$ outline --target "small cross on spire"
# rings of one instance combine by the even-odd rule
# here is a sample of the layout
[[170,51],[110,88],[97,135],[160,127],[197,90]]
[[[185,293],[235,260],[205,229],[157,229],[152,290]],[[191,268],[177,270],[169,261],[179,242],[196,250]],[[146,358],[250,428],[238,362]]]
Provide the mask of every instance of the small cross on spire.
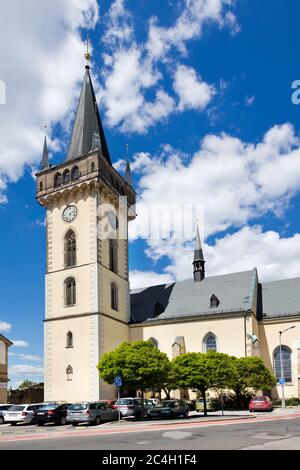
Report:
[[86,69],[89,69],[90,67],[91,56],[90,51],[90,43],[89,36],[87,36],[86,49],[85,58],[87,62],[86,65]]

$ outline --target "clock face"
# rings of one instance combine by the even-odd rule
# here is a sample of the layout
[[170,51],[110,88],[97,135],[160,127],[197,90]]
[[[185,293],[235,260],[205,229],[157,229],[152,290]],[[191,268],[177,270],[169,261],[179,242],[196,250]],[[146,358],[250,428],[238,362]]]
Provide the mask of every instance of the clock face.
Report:
[[71,222],[76,218],[78,211],[76,207],[77,206],[68,206],[64,211],[62,216],[64,221],[67,222]]

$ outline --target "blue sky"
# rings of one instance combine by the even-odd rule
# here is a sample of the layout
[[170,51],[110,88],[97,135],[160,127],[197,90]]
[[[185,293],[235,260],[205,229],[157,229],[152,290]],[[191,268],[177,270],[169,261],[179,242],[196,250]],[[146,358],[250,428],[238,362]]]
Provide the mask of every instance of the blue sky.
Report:
[[[300,227],[299,222],[300,160],[299,125],[300,107],[292,103],[292,82],[300,78],[298,54],[299,45],[298,22],[300,7],[298,0],[174,0],[170,1],[122,0],[100,2],[85,0],[80,7],[75,0],[45,0],[40,12],[33,1],[28,2],[29,19],[25,18],[23,1],[13,0],[0,19],[0,29],[10,45],[0,45],[0,79],[6,83],[7,103],[0,106],[0,172],[1,260],[0,283],[1,289],[0,330],[11,339],[21,341],[18,347],[11,348],[10,364],[12,384],[26,378],[42,380],[45,250],[44,210],[36,203],[34,174],[41,156],[45,124],[53,163],[64,160],[84,67],[84,44],[88,29],[92,45],[92,73],[112,160],[122,173],[125,146],[128,142],[139,201],[145,205],[155,202],[203,204],[204,213],[202,232],[205,237],[204,251],[209,275],[258,267],[260,278],[266,280],[300,276]],[[133,240],[130,244],[130,265],[132,286],[191,278],[193,236],[180,240]],[[14,28],[7,27],[11,13],[16,19]],[[145,215],[141,206],[140,223],[145,222]]]

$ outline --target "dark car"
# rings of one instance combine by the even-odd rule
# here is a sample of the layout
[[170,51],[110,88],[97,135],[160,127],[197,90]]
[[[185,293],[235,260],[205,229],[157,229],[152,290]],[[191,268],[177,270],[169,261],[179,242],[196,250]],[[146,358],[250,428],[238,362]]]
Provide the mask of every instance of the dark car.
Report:
[[0,406],[0,425],[4,424],[4,417],[3,412],[8,410],[12,405],[10,404],[3,405],[5,404],[1,405]]
[[33,422],[41,426],[47,423],[54,423],[59,425],[63,425],[67,424],[67,414],[68,410],[71,404],[56,404],[46,405],[34,412],[33,418]]
[[181,416],[185,418],[189,417],[189,405],[183,400],[166,400],[161,402],[157,405],[147,411],[147,416],[149,419],[156,418],[175,418]]

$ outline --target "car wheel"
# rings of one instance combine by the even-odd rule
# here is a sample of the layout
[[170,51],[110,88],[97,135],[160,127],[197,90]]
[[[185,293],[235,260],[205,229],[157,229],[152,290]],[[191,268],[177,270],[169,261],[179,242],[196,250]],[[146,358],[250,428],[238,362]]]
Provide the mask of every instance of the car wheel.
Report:
[[44,425],[44,423],[38,423],[38,427],[39,425],[40,427]]
[[4,424],[4,419],[1,415],[0,418],[0,425]]
[[189,411],[185,411],[185,413],[183,415],[184,418],[188,418],[189,416]]
[[67,419],[64,415],[63,417],[61,417],[59,424],[62,425],[66,425],[67,423]]
[[73,424],[71,425],[75,427],[78,426],[78,423],[74,422],[70,424]]
[[12,426],[16,426],[18,424],[16,423],[11,423]]
[[96,416],[94,423],[95,426],[97,426],[101,425],[101,420],[100,416]]

